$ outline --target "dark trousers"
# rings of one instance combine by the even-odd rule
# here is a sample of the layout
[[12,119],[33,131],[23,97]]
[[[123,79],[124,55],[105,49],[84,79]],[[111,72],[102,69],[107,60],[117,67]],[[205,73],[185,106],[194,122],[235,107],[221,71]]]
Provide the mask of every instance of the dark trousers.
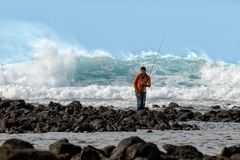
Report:
[[141,110],[145,108],[146,94],[146,92],[140,92],[140,94],[138,95],[136,95],[137,103],[137,110]]

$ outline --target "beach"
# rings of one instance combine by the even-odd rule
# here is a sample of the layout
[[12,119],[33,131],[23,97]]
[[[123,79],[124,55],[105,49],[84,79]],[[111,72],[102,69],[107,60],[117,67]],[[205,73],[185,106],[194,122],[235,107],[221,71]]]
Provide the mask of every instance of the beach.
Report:
[[226,110],[218,106],[209,106],[207,111],[200,112],[192,107],[181,106],[173,101],[166,106],[155,106],[151,109],[137,111],[133,108],[119,109],[112,106],[104,106],[96,107],[83,105],[78,101],[73,101],[65,105],[51,101],[48,105],[38,104],[32,104],[22,100],[4,99],[0,101],[1,115],[1,127],[0,142],[4,143],[7,139],[16,138],[30,142],[38,150],[47,150],[50,144],[62,139],[66,138],[74,144],[83,147],[92,146],[100,149],[110,145],[116,146],[122,139],[130,137],[137,136],[147,141],[157,145],[160,150],[164,151],[163,146],[169,144],[178,146],[189,145],[196,147],[199,151],[205,155],[215,156],[220,154],[224,147],[228,147],[238,145],[240,138],[239,134],[240,129],[239,124],[240,116],[238,107]]

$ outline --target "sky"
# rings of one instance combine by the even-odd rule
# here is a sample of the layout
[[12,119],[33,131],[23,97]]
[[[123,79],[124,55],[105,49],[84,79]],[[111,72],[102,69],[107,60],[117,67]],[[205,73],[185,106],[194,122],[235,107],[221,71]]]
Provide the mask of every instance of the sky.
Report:
[[[208,55],[211,59],[222,60],[229,62],[240,62],[240,1],[236,0],[130,0],[123,0],[119,1],[109,0],[49,0],[34,1],[32,0],[11,0],[5,1],[1,0],[0,11],[0,23],[11,23],[18,27],[18,23],[13,22],[19,22],[43,25],[57,33],[63,39],[68,42],[77,44],[82,47],[90,51],[98,49],[106,50],[115,56],[119,56],[128,53],[138,53],[142,51],[157,51],[165,33],[166,39],[162,48],[161,53],[183,56],[187,55],[191,51]],[[0,38],[0,46],[6,41],[15,42],[4,37]],[[9,54],[12,51],[8,50]]]

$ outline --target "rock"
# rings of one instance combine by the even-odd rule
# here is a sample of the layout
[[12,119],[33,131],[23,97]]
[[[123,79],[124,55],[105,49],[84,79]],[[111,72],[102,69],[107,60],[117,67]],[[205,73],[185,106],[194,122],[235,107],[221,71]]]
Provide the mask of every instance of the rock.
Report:
[[200,130],[200,128],[195,124],[192,125],[188,124],[183,124],[181,125],[184,131],[185,130],[189,130],[187,131],[192,130]]
[[222,108],[221,107],[220,105],[217,105],[209,107],[214,110],[218,110]]
[[155,115],[155,120],[158,122],[169,122],[169,121],[164,113],[159,111],[159,113],[158,111]]
[[221,119],[230,118],[231,118],[231,115],[226,111],[222,111],[218,113],[217,114],[217,118]]
[[229,158],[220,156],[206,156],[206,154],[203,158],[203,160],[231,160]]
[[4,100],[0,102],[0,109],[6,108],[10,106],[10,102],[13,100]]
[[195,117],[194,113],[190,110],[180,110],[179,112],[178,110],[177,117],[179,118],[176,118],[180,121],[186,121],[191,120]]
[[174,123],[171,125],[171,129],[174,130],[183,130],[183,127],[178,123]]
[[203,154],[196,149],[195,147],[188,145],[180,146],[176,146],[168,144],[164,145],[163,146],[163,147],[167,152],[168,155],[171,155],[175,157],[175,158],[184,159],[188,159],[201,160],[203,158]]
[[161,108],[159,105],[153,104],[152,107],[153,108],[157,109]]
[[111,154],[116,147],[117,146],[111,145],[110,146],[106,146],[103,150],[104,154],[105,152],[106,157],[110,157],[111,155]]
[[154,130],[163,130],[161,131],[168,129],[170,129],[170,125],[167,123],[162,122],[160,123],[159,123],[154,126]]
[[179,108],[180,106],[176,103],[174,102],[170,102],[168,106],[168,107],[173,108]]
[[200,112],[195,112],[194,114],[195,120],[199,121],[201,119],[202,115],[202,113]]
[[104,152],[101,151],[91,146],[86,146],[88,147],[84,147],[81,152],[82,153],[78,154],[71,159],[73,160],[100,160],[106,157],[104,157]]
[[240,153],[235,153],[237,154],[233,154],[230,159],[233,160],[240,160]]
[[33,145],[28,142],[24,141],[25,140],[15,139],[10,139],[6,141],[2,144],[2,146],[11,148],[12,149],[34,149]]
[[235,145],[237,146],[225,147],[223,149],[221,155],[222,156],[230,158],[231,156],[235,154],[240,153],[240,145]]
[[33,151],[18,151],[16,152],[7,159],[5,160],[58,160],[58,158],[53,154],[47,151],[37,151],[31,150]]
[[155,144],[151,143],[141,142],[142,143],[137,143],[132,145],[127,149],[126,154],[126,160],[131,160],[136,158],[139,157],[145,158],[149,160],[155,160],[159,158],[162,153]]
[[59,160],[55,155],[47,151],[38,151],[30,149],[14,149],[7,147],[0,147],[0,159],[3,160]]
[[168,107],[164,109],[164,113],[167,114],[176,115],[177,114],[177,110],[175,108],[171,107]]
[[82,148],[79,146],[74,145],[70,143],[69,142],[67,139],[62,139],[50,145],[49,148],[50,152],[56,154],[67,154],[71,157],[81,152]]
[[82,108],[82,103],[81,105],[80,101],[73,101],[67,105],[67,107],[74,106],[74,107],[78,107],[79,109]]
[[130,138],[126,138],[121,141],[120,142],[117,146],[113,151],[111,155],[110,159],[115,160],[125,160],[126,158],[126,152],[128,148],[132,145],[136,144],[137,143],[144,143],[145,141],[138,137],[128,137]]
[[148,131],[147,129],[147,133],[153,133],[153,131],[149,129]]

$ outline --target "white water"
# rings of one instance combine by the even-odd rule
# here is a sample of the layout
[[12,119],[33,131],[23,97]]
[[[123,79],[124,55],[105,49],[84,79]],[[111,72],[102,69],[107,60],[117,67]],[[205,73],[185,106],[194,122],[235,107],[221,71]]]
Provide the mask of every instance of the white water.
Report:
[[[52,100],[64,103],[73,100],[80,100],[83,104],[96,106],[105,104],[120,107],[128,107],[135,106],[135,99],[132,81],[142,65],[145,65],[149,71],[155,58],[157,53],[153,51],[129,54],[123,58],[116,58],[106,51],[98,50],[90,52],[73,43],[68,42],[62,39],[53,31],[44,26],[25,24],[0,24],[0,33],[0,48],[7,52],[0,53],[0,97],[7,98],[21,98],[33,102],[47,103]],[[214,61],[209,58],[191,52],[186,57],[182,57],[165,54],[160,54],[157,59],[152,76],[152,88],[148,90],[148,101],[147,106],[149,107],[153,104],[163,104],[172,101],[176,101],[180,103],[197,105],[201,104],[205,106],[220,104],[224,106],[229,103],[232,105],[240,105],[240,65]]]

